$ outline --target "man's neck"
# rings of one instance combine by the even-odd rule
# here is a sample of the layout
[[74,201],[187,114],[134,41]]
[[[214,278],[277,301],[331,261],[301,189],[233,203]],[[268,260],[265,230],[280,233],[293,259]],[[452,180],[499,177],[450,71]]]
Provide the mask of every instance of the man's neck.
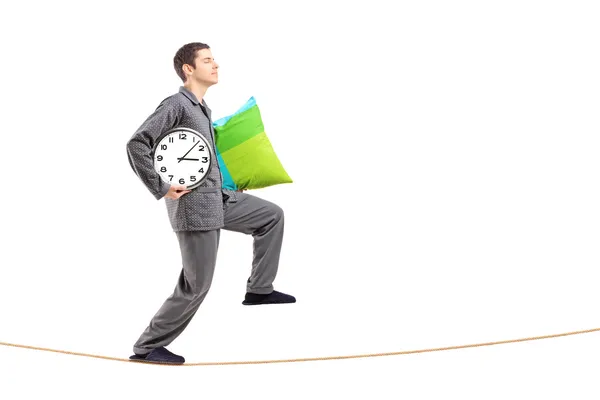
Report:
[[193,93],[201,104],[202,104],[203,100],[203,98],[207,90],[207,88],[200,85],[195,85],[190,83],[186,83],[185,85],[184,83],[184,87]]

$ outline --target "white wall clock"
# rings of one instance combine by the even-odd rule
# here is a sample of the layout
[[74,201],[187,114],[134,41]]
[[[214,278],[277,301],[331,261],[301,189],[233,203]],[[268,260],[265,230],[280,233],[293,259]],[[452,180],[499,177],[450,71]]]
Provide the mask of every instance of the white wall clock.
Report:
[[208,142],[203,135],[193,129],[180,127],[171,129],[160,136],[154,148],[153,155],[154,168],[163,180],[171,184],[178,184],[185,185],[188,189],[192,189],[198,186],[206,179],[214,161],[210,146]]

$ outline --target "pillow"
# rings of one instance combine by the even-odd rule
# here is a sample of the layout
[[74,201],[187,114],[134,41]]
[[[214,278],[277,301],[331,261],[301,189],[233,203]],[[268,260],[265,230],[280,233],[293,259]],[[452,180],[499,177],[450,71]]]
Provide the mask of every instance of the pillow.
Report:
[[240,109],[233,114],[213,122],[217,153],[217,158],[223,177],[223,188],[231,190],[263,188],[274,185],[293,182],[281,164],[266,134],[259,109],[254,98],[252,96]]

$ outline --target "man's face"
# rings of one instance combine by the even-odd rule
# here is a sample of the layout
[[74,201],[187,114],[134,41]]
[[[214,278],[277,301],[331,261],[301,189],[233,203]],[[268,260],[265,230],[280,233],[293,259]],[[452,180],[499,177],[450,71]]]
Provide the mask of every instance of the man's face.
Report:
[[188,76],[188,81],[193,80],[207,87],[218,83],[218,74],[217,70],[219,66],[215,61],[213,57],[210,49],[202,49],[198,51],[195,60],[196,67],[193,71],[192,74]]

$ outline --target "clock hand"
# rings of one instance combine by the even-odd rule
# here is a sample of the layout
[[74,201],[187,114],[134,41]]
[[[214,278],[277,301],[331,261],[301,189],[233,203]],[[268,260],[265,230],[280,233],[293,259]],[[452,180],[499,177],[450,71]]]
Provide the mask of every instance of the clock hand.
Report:
[[178,158],[178,162],[182,162],[180,161],[185,158],[185,156],[199,143],[200,142],[196,143],[180,158]]
[[196,158],[188,158],[182,157],[180,158],[176,158],[180,161],[183,160],[198,161],[200,160]]

